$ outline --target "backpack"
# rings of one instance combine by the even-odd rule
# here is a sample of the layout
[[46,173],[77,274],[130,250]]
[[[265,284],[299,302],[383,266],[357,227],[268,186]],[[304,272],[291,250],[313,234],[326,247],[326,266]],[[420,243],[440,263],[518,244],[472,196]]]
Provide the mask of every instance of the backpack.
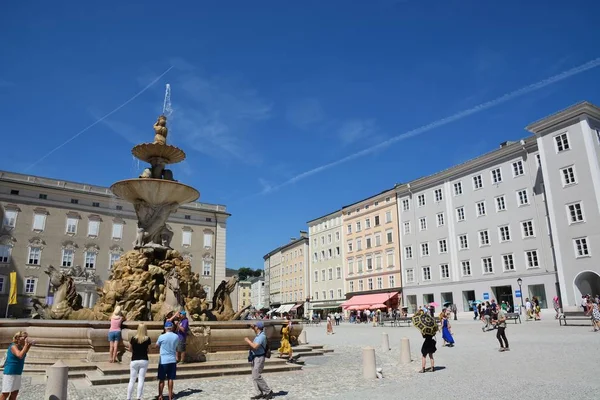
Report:
[[268,340],[266,341],[265,352],[265,358],[269,359],[270,358],[271,358],[272,353]]

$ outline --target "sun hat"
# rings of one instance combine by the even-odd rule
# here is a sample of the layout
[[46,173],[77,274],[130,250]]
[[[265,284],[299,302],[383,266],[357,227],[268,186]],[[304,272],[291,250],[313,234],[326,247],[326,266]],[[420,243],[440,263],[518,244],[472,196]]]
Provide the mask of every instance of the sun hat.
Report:
[[260,321],[259,321],[254,324],[257,328],[262,330],[263,328],[264,330],[264,322]]

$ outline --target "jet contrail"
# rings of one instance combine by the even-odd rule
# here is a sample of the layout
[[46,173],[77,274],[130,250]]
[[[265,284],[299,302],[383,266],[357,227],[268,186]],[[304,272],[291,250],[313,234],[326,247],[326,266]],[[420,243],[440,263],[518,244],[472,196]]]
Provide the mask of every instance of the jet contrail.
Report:
[[395,143],[424,133],[436,128],[464,118],[474,114],[496,106],[523,95],[530,93],[591,69],[600,66],[600,57],[593,60],[548,78],[503,95],[495,99],[482,103],[471,108],[460,112],[393,137],[382,142],[332,162],[320,166],[301,173],[278,185],[273,186],[256,194],[266,194],[304,179],[316,174],[347,162],[367,155],[391,145]]
[[52,154],[66,145],[93,127],[121,109],[134,100],[156,83],[174,67],[171,66],[156,78],[140,91],[133,96],[125,102],[110,112],[100,118],[55,148],[50,151],[46,154],[30,165],[23,171],[26,172],[32,169],[32,168],[40,163]]

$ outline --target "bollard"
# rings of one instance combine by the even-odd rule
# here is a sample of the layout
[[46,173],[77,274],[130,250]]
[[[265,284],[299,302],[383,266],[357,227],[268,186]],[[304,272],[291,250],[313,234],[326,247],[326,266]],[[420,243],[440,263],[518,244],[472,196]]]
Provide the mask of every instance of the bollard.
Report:
[[411,362],[410,342],[408,338],[405,337],[401,339],[400,354],[400,363],[403,364],[407,364]]
[[58,360],[57,362],[47,369],[47,375],[45,396],[44,400],[67,400],[68,374],[68,366],[61,361],[63,360]]
[[382,332],[382,349],[385,353],[386,352],[390,350],[389,342],[389,338],[388,334],[384,332],[383,334]]
[[306,331],[307,330],[303,329],[299,336],[298,340],[300,344],[307,344],[307,336]]
[[376,368],[376,362],[375,349],[372,347],[363,348],[363,377],[366,379],[377,379]]

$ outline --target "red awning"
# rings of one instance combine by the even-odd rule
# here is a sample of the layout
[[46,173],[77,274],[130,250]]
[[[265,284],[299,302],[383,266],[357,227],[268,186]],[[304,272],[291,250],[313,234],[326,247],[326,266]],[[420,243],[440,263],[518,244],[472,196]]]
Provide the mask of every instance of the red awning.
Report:
[[295,311],[296,310],[303,305],[303,303],[299,303],[295,305],[291,308],[290,312],[291,311]]
[[345,309],[351,306],[359,306],[363,305],[370,306],[376,304],[381,304],[393,299],[398,296],[399,292],[395,292],[391,293],[380,293],[372,294],[358,295],[354,296],[345,302],[340,305]]

